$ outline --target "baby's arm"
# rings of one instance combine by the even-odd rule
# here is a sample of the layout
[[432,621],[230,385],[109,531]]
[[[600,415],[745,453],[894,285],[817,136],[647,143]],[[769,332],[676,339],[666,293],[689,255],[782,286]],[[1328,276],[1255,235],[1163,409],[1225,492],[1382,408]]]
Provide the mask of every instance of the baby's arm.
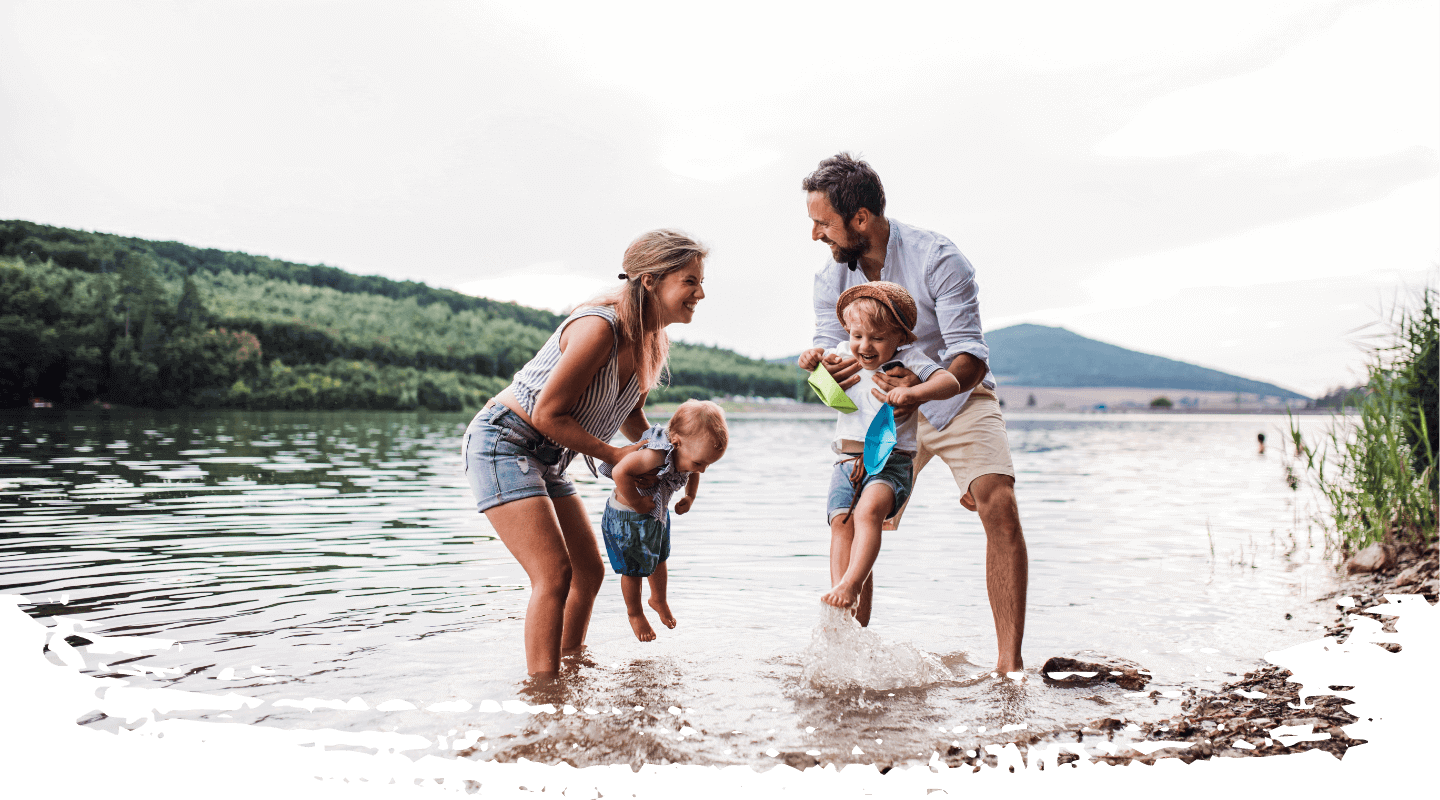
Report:
[[620,502],[639,513],[648,514],[654,510],[654,502],[652,498],[641,495],[637,490],[636,479],[663,464],[665,456],[664,452],[650,449],[640,449],[625,456],[613,469],[613,477],[616,488],[616,494]]
[[675,514],[685,514],[690,508],[697,494],[700,478],[700,472],[692,472],[687,482],[685,494],[675,505]]
[[947,370],[938,369],[925,381],[915,386],[890,389],[884,398],[891,406],[916,405],[934,400],[948,399],[960,394],[960,386],[954,375]]

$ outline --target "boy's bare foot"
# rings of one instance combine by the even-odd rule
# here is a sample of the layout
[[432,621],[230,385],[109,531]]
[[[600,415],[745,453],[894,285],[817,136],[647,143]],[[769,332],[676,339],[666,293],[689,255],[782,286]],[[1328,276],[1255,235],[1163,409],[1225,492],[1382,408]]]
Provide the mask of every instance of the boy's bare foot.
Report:
[[663,624],[672,629],[676,627],[677,622],[666,601],[658,601],[652,597],[647,603],[655,610]]
[[656,634],[643,613],[644,612],[633,614],[628,616],[632,628],[639,641],[652,641],[656,639]]
[[857,587],[842,583],[835,586],[827,593],[822,596],[822,602],[839,608],[852,609],[856,606],[859,595]]

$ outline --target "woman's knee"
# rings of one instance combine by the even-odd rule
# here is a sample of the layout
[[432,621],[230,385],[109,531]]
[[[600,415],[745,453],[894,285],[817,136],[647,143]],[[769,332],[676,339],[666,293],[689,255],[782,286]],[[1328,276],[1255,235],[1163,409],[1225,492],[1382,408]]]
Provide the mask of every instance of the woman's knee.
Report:
[[569,593],[574,579],[572,567],[567,563],[554,565],[542,571],[532,579],[532,591],[535,595],[548,597],[562,601]]
[[602,564],[598,569],[593,565],[588,565],[582,569],[572,569],[572,575],[570,583],[572,590],[580,592],[591,597],[597,596],[605,578],[605,572]]

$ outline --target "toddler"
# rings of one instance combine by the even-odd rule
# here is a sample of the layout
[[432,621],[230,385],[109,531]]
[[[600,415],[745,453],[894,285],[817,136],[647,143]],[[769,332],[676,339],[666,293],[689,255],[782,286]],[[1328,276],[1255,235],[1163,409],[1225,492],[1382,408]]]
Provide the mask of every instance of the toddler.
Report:
[[[602,515],[601,529],[611,566],[621,577],[622,592],[632,630],[641,642],[657,638],[643,611],[640,600],[640,578],[647,578],[650,588],[649,604],[668,628],[677,626],[666,597],[667,561],[670,548],[670,525],[668,507],[671,496],[683,486],[686,494],[675,505],[676,514],[685,514],[691,507],[697,494],[700,474],[724,455],[729,439],[723,410],[713,402],[690,400],[680,405],[666,426],[653,426],[640,438],[641,449],[631,452],[612,468],[601,464],[601,472],[615,481],[615,489]],[[647,487],[637,486],[635,479],[658,468],[655,485]]]
[[[851,287],[838,297],[836,313],[850,337],[832,350],[810,349],[801,355],[800,367],[813,370],[826,356],[853,357],[861,364],[860,380],[845,392],[859,410],[839,415],[831,448],[841,457],[834,465],[827,504],[827,519],[831,527],[830,576],[832,587],[821,599],[831,606],[854,608],[879,554],[882,524],[901,510],[913,486],[913,460],[918,450],[917,412],[896,420],[896,444],[884,465],[875,475],[867,475],[863,459],[864,439],[872,421],[884,404],[911,405],[953,397],[961,391],[956,378],[915,348],[916,303],[906,290],[897,283],[874,281]],[[877,370],[905,366],[920,379],[919,385],[881,392],[872,379]]]

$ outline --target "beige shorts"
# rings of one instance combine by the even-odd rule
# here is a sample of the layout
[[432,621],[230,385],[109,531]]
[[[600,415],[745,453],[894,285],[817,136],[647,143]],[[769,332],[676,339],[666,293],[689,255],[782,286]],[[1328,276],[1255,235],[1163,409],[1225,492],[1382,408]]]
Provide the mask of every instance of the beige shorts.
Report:
[[[977,386],[962,409],[943,430],[938,430],[921,414],[918,424],[919,451],[914,461],[914,480],[918,482],[919,474],[933,457],[938,456],[949,468],[962,495],[967,492],[972,481],[981,475],[996,474],[1014,477],[1015,473],[1010,454],[1004,419],[996,396],[984,386]],[[884,523],[883,530],[896,530],[905,510],[903,506],[896,515]]]

